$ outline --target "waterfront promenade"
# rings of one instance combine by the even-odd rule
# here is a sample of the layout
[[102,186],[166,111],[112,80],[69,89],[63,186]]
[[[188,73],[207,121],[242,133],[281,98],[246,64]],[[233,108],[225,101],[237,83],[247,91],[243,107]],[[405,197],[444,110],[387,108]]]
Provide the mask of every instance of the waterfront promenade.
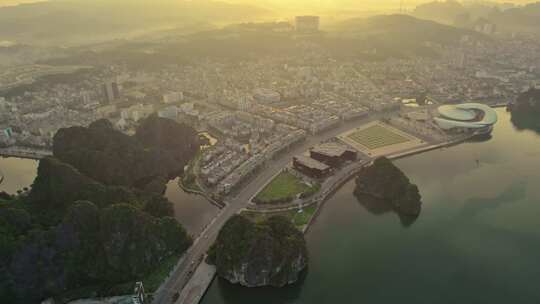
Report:
[[[260,174],[240,192],[205,230],[188,251],[187,256],[194,257],[193,252],[199,252],[199,258],[206,253],[207,249],[201,252],[201,248],[210,247],[222,226],[230,216],[248,208],[253,197],[269,183],[273,177],[289,164],[291,155],[305,151],[306,147],[312,146],[313,141],[309,141],[278,159],[271,162],[265,171]],[[153,303],[171,303],[172,296],[178,290],[173,285],[180,286],[182,296],[174,304],[196,304],[203,296],[213,280],[207,279],[210,273],[215,273],[215,269],[207,265],[196,263],[195,259],[189,264],[189,259],[183,259],[182,264],[187,268],[177,267],[175,272],[181,272],[181,274],[173,274],[157,293]],[[312,222],[316,219],[326,200],[365,166],[371,162],[374,158],[368,158],[354,163],[348,166],[329,179],[321,193],[312,198],[311,205],[318,204],[316,212],[304,229],[304,233],[308,232]],[[467,140],[471,136],[464,136],[453,140],[430,144],[415,148],[386,155],[389,159],[396,159],[457,144]],[[340,131],[331,133],[338,135]]]

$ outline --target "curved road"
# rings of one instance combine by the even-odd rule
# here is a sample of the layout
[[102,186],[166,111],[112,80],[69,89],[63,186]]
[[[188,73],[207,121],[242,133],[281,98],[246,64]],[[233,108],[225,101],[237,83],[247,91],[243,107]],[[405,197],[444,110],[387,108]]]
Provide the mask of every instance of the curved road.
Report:
[[248,205],[249,201],[268,183],[270,179],[288,165],[294,155],[300,154],[323,141],[334,137],[348,130],[378,119],[389,114],[375,114],[367,118],[344,123],[339,127],[322,133],[318,135],[308,137],[304,142],[279,155],[275,160],[268,161],[266,167],[255,177],[250,182],[245,185],[237,195],[226,200],[227,205],[208,226],[185,254],[180,263],[171,276],[158,292],[154,296],[154,304],[168,304],[173,303],[173,297],[176,292],[180,293],[189,280],[192,273],[198,265],[197,260],[206,253],[215,240],[221,228],[230,217],[239,212]]

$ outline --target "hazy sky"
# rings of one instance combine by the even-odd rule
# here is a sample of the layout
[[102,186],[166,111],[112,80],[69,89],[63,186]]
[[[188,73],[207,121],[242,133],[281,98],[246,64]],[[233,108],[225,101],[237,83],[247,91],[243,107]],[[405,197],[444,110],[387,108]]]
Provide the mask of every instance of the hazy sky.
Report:
[[[324,8],[343,9],[349,8],[360,9],[386,9],[395,7],[399,7],[401,0],[221,0],[228,2],[238,2],[250,4],[258,4],[266,6],[273,6],[294,8],[295,9],[308,7],[318,9]],[[4,6],[13,5],[21,3],[37,2],[41,0],[0,0],[0,6]],[[404,0],[407,7],[412,8],[419,3],[430,2],[433,0]],[[521,4],[529,2],[536,2],[532,0],[499,0],[499,2],[503,2]],[[198,1],[196,0],[177,0],[180,1]],[[83,1],[93,1],[91,0],[80,0]],[[147,0],[151,2],[153,0]]]
[[39,2],[35,0],[0,0],[0,6],[7,6],[14,5],[22,3],[24,3]]

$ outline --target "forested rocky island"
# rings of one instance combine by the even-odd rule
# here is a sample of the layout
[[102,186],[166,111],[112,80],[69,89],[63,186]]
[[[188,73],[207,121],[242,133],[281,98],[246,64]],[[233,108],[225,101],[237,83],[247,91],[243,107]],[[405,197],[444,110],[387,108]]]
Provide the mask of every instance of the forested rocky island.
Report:
[[192,241],[182,226],[173,217],[173,205],[158,191],[147,191],[147,185],[158,180],[163,189],[167,180],[182,173],[182,168],[194,155],[198,149],[198,136],[192,128],[166,119],[152,117],[142,123],[135,136],[127,136],[114,129],[108,121],[100,120],[87,127],[76,127],[60,130],[54,139],[54,157],[42,159],[39,164],[37,177],[29,191],[17,196],[1,195],[0,201],[0,303],[36,303],[47,297],[58,297],[69,298],[69,293],[80,295],[90,291],[95,296],[131,290],[134,281],[143,279],[159,266],[165,259],[178,256],[190,246]]
[[540,89],[531,88],[527,91],[520,94],[515,101],[509,105],[509,109],[512,114],[511,120],[514,125],[519,129],[530,129],[540,133]]
[[531,112],[540,113],[540,89],[532,88],[520,94],[516,100],[511,106],[512,113],[527,112]]
[[190,127],[167,119],[151,116],[141,123],[137,129],[135,136],[129,136],[114,130],[112,124],[107,120],[98,120],[87,128],[81,127],[73,127],[59,130],[54,138],[53,152],[56,157],[64,162],[72,165],[88,176],[96,180],[109,185],[119,185],[140,188],[144,188],[153,178],[164,177],[169,178],[181,174],[184,167],[200,148],[197,133]]
[[298,280],[301,272],[307,267],[308,259],[307,249],[303,234],[287,218],[276,216],[259,223],[255,223],[240,215],[236,215],[229,219],[220,232],[216,241],[209,253],[208,261],[216,266],[218,275],[232,283],[250,287],[272,286],[279,287],[294,283]]
[[419,216],[421,209],[421,197],[417,186],[411,183],[407,176],[387,158],[382,157],[375,160],[373,164],[361,170],[356,179],[355,195],[360,196],[366,196],[382,205],[390,205],[392,209],[400,215],[413,216]]

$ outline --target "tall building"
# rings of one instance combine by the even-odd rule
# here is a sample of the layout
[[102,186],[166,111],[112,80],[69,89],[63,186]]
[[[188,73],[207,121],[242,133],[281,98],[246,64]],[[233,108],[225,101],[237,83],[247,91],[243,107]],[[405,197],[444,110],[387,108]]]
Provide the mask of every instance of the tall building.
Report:
[[319,31],[320,23],[320,17],[318,16],[297,16],[296,19],[296,31],[299,33],[315,33]]
[[466,56],[464,52],[459,52],[456,56],[456,62],[455,62],[457,67],[461,69],[463,69],[465,66],[466,60]]
[[13,130],[9,127],[5,128],[0,129],[0,147],[8,146],[15,143],[15,141],[13,137]]
[[120,91],[119,86],[117,82],[107,82],[102,85],[102,89],[104,98],[107,103],[112,103],[116,100],[120,98]]

